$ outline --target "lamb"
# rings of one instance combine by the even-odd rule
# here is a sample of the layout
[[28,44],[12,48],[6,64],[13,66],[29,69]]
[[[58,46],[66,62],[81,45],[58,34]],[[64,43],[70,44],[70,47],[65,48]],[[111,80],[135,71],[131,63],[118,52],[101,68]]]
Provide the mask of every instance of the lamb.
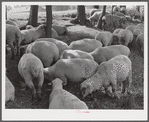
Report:
[[50,95],[49,102],[49,109],[88,109],[88,106],[84,103],[86,102],[81,101],[79,98],[67,91],[63,89],[62,83],[63,81],[58,78],[57,78],[53,80],[52,83],[52,91]]
[[19,46],[20,48],[21,38],[21,33],[20,29],[16,26],[14,25],[6,24],[6,44],[9,44],[7,45],[11,48],[12,56],[11,58],[13,61],[14,57],[15,54],[13,53],[15,53],[14,48],[17,47],[17,54],[18,56],[20,52],[18,51],[20,51]]
[[102,43],[97,40],[93,39],[84,38],[84,39],[79,40],[71,42],[69,46],[70,49],[75,50],[79,50],[87,52],[91,52],[97,48],[98,47],[102,47]]
[[44,73],[45,79],[49,79],[51,81],[55,79],[55,78],[59,78],[63,81],[63,85],[66,85],[68,81],[70,82],[79,83],[86,79],[90,77],[94,74],[97,69],[98,64],[94,61],[89,59],[81,59],[77,58],[79,59],[61,59],[56,62],[53,66],[46,68],[44,68]]
[[[18,64],[18,71],[21,76],[25,81],[26,85],[32,90],[32,101],[33,103],[35,99],[38,98],[38,101],[42,100],[41,99],[41,90],[44,80],[43,69],[43,65],[40,59],[34,55],[30,53],[26,53],[28,54],[24,54],[21,58]],[[33,80],[35,77],[37,81],[35,82],[38,84],[37,87],[37,93],[36,92],[35,85],[34,87]],[[35,95],[37,94],[37,96]]]
[[5,79],[6,77],[5,82],[5,103],[7,103],[9,101],[14,101],[15,97],[15,88],[11,82],[6,75]]
[[88,59],[94,60],[93,56],[90,54],[86,52],[79,50],[67,50],[63,51],[63,53],[61,55],[60,59],[70,59],[75,58]]
[[94,62],[95,60],[98,64],[102,64],[101,63],[109,60],[114,57],[118,55],[122,55],[129,56],[130,54],[130,50],[127,46],[121,45],[113,45],[111,46],[103,47],[95,49],[94,51],[90,53],[94,58]]
[[68,30],[67,30],[66,26],[57,24],[52,24],[52,28],[59,34],[57,35],[61,35],[68,34]]
[[104,87],[105,91],[109,96],[110,94],[110,92],[108,92],[108,87],[111,86],[112,88],[112,92],[111,96],[113,97],[120,98],[118,94],[116,94],[116,90],[117,84],[122,84],[122,92],[120,92],[124,95],[128,95],[126,94],[131,93],[130,90],[130,86],[132,83],[132,64],[130,59],[126,56],[122,55],[120,55],[113,57],[113,58],[106,62],[101,63],[98,67],[98,69],[96,73],[91,77],[81,83],[80,87],[83,98],[87,97],[86,96],[94,91],[99,90],[103,87]]
[[38,41],[34,42],[29,45],[28,46],[26,50],[26,53],[31,53],[38,57],[42,62],[44,66],[44,67],[48,67],[54,64],[59,58],[59,51],[57,47],[54,43],[45,41]]
[[140,51],[142,56],[144,57],[144,33],[142,33],[138,35],[136,39],[136,42],[139,47]]
[[59,55],[61,55],[61,53],[65,50],[69,49],[69,47],[65,42],[52,38],[41,38],[34,41],[46,41],[51,42],[55,44],[59,50]]
[[40,25],[36,28],[25,30],[21,30],[22,38],[21,46],[22,45],[29,44],[29,43],[33,42],[37,39],[40,38],[45,31],[46,27],[43,23],[42,25]]
[[6,24],[8,24],[12,25],[17,26],[17,22],[16,24],[15,22],[10,20],[6,20]]

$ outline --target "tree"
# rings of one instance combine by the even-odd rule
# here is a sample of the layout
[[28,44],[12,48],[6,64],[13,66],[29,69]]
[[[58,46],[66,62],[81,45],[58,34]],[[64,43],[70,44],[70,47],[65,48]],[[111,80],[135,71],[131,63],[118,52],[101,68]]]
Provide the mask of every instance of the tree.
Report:
[[70,22],[76,24],[85,25],[87,24],[85,23],[90,21],[86,19],[85,8],[85,6],[83,6],[79,5],[78,7],[77,5],[77,10],[78,14],[76,18],[75,19],[70,21]]
[[48,5],[46,5],[46,18],[47,16],[46,23],[46,38],[51,38],[52,36],[52,29],[51,31],[52,25],[52,6]]
[[31,26],[35,27],[37,26],[38,14],[38,5],[31,5],[30,9],[30,13],[29,20],[27,24],[28,25],[33,25]]
[[97,27],[98,29],[102,29],[102,17],[105,16],[106,10],[106,6],[103,6],[103,8],[101,16],[100,15],[97,23]]

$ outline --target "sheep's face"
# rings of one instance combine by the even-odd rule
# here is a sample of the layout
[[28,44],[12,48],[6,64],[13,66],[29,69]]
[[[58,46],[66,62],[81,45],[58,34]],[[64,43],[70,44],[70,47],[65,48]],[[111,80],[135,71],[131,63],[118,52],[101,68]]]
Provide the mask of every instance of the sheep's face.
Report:
[[120,36],[116,34],[113,34],[113,40],[111,44],[112,45],[120,45],[121,44],[120,41]]
[[39,25],[37,29],[45,30],[46,29],[46,25],[42,24],[40,25]]
[[95,90],[94,86],[87,82],[91,80],[86,80],[88,81],[84,81],[83,84],[82,82],[80,87],[82,98],[83,96],[83,99],[88,95],[92,93],[94,90],[95,92]]

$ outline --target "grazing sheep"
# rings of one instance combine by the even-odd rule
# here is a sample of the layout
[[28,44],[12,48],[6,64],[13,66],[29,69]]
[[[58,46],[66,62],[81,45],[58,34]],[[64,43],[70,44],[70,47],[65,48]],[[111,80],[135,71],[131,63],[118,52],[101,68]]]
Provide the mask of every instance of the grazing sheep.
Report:
[[100,48],[96,48],[93,52],[89,53],[94,57],[94,61],[95,61],[99,64],[100,64],[105,61],[107,61],[114,57],[118,55],[122,55],[129,56],[130,54],[130,50],[127,46],[121,45],[111,45],[113,46],[102,47]]
[[144,58],[144,33],[142,33],[138,35],[136,39],[136,42],[139,47],[139,48],[141,52],[141,54]]
[[131,31],[133,33],[136,28],[136,26],[134,25],[128,25],[130,26],[126,27],[126,29]]
[[65,42],[52,38],[41,38],[34,41],[46,41],[54,43],[58,48],[59,50],[59,55],[61,55],[61,54],[64,50],[69,49],[69,47]]
[[98,69],[96,73],[91,77],[81,83],[80,88],[84,99],[88,94],[89,94],[93,92],[94,91],[101,89],[103,86],[104,88],[106,93],[108,93],[108,87],[111,86],[112,88],[112,97],[116,97],[119,98],[118,94],[116,94],[116,88],[118,84],[123,84],[122,87],[122,94],[126,95],[126,94],[130,92],[130,86],[132,82],[132,67],[131,69],[132,64],[130,59],[126,56],[122,55],[120,55],[113,57],[113,58],[106,62],[104,62],[98,66]]
[[97,40],[93,39],[84,38],[84,39],[79,40],[71,42],[69,46],[70,49],[75,50],[79,50],[87,52],[91,52],[97,48],[100,47],[102,47],[102,43]]
[[52,24],[52,28],[59,34],[57,35],[61,35],[68,34],[68,31],[66,26],[64,25],[62,25]]
[[62,83],[63,81],[58,78],[57,78],[53,80],[52,83],[52,91],[50,95],[49,102],[49,109],[88,109],[88,107],[85,102],[81,101],[79,98],[67,91],[63,89]]
[[15,22],[10,20],[6,20],[6,24],[8,24],[12,25],[17,26],[17,22],[16,24]]
[[[25,81],[26,85],[32,90],[32,103],[35,100],[36,96],[36,94],[38,95],[37,97],[40,102],[41,98],[41,90],[44,80],[43,69],[43,65],[40,59],[34,55],[30,53],[26,54],[24,54],[21,58],[18,65],[18,71],[19,73]],[[34,79],[35,78],[37,79],[36,83],[38,84],[37,86],[37,94],[36,92],[36,90],[32,80]]]
[[15,54],[13,53],[15,53],[14,50],[15,47],[17,47],[17,55],[21,54],[20,53],[19,50],[20,52],[19,46],[20,48],[21,38],[21,33],[20,29],[16,26],[14,25],[6,24],[6,45],[7,43],[10,48],[11,48],[12,54],[11,60],[12,59],[13,61],[14,57]]
[[34,42],[29,45],[28,46],[26,50],[26,53],[31,53],[38,57],[42,62],[44,66],[44,67],[48,67],[55,63],[59,58],[59,51],[57,47],[54,43],[45,41],[38,41]]
[[63,53],[61,55],[60,59],[70,59],[75,58],[88,59],[94,60],[93,56],[90,54],[86,52],[79,50],[67,50],[63,51]]
[[11,82],[6,75],[5,79],[6,77],[5,82],[5,103],[7,103],[9,101],[14,101],[15,97],[15,88]]
[[111,32],[107,31],[102,31],[104,32],[99,32],[95,37],[95,39],[100,41],[102,43],[103,47],[106,46],[111,45],[111,44],[113,40],[113,34]]
[[45,31],[46,26],[43,24],[41,25],[40,25],[36,28],[25,30],[21,30],[22,38],[22,40],[21,45],[28,44],[35,41],[36,39],[40,38]]
[[50,80],[51,81],[55,79],[56,78],[60,78],[63,82],[64,86],[65,84],[66,86],[67,82],[73,82],[78,83],[76,82],[81,82],[86,79],[90,77],[94,74],[96,70],[98,65],[95,61],[88,59],[61,59],[57,61],[53,66],[46,68],[44,68],[44,74],[45,78]]

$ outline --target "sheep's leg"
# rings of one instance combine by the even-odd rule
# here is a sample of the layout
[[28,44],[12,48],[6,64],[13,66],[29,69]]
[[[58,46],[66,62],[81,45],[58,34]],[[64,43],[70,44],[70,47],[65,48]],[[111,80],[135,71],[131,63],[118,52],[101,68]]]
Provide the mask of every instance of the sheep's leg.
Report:
[[31,75],[30,77],[29,75],[25,77],[25,82],[28,87],[32,90],[32,101],[31,99],[32,103],[33,103],[36,98],[36,90],[32,80]]
[[125,81],[123,81],[122,93],[124,96],[130,93],[129,89],[130,91],[130,82],[132,82],[128,80],[130,80],[129,76]]
[[37,89],[38,101],[41,101],[41,93],[42,89],[41,91],[44,80],[44,76],[45,75],[41,74],[40,75],[38,78],[38,88]]
[[14,58],[14,48],[12,44],[8,44],[8,45],[11,49],[12,55],[11,60],[15,59]]
[[116,94],[116,82],[112,82],[114,83],[111,83],[112,91],[112,98],[119,98],[117,99],[121,98]]

